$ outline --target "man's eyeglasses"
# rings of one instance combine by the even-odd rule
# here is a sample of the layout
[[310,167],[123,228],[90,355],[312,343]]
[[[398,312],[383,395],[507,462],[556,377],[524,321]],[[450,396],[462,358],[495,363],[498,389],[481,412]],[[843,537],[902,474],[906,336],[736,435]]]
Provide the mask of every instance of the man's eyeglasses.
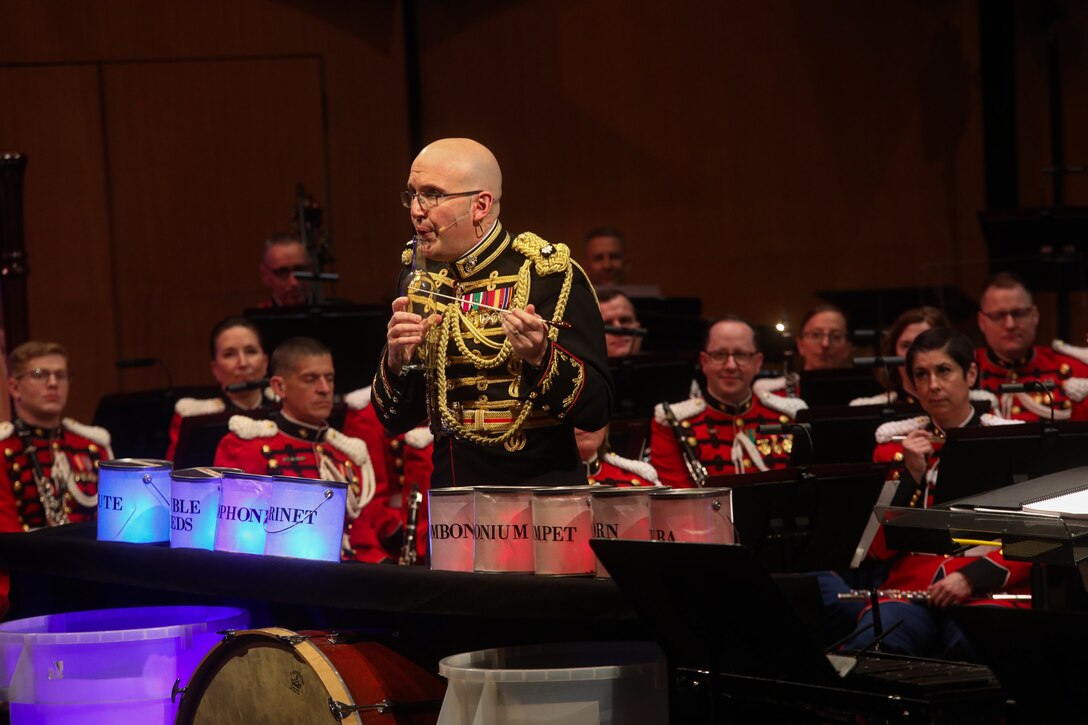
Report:
[[981,314],[994,323],[1001,323],[1005,321],[1007,317],[1011,316],[1015,322],[1019,322],[1029,317],[1034,311],[1034,307],[1028,307],[1024,308],[1016,308],[1011,310],[988,312],[982,311]]
[[727,361],[729,357],[732,357],[738,365],[746,365],[752,362],[759,353],[758,352],[730,351],[716,350],[718,351],[705,351],[706,355],[717,364],[723,364]]
[[811,330],[802,333],[802,337],[807,341],[818,343],[823,341],[825,338],[832,344],[841,344],[847,339],[844,333],[836,331],[825,331]]
[[68,382],[71,376],[69,372],[65,370],[53,370],[41,368],[34,368],[14,376],[14,379],[19,380],[28,377],[37,382],[42,382],[47,381],[52,376],[58,384]]
[[308,265],[291,265],[274,268],[266,266],[266,269],[274,276],[278,279],[283,280],[287,280],[292,274],[309,271],[312,268]]
[[428,210],[433,208],[439,204],[441,200],[447,198],[474,195],[482,192],[483,190],[468,191],[447,193],[433,192],[418,192],[402,191],[400,194],[402,205],[406,208],[411,209],[413,200],[418,202],[422,210]]

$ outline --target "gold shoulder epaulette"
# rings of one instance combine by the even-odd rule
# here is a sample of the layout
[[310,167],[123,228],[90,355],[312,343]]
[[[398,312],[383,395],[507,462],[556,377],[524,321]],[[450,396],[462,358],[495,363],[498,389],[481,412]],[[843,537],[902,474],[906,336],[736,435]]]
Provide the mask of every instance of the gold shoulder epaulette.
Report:
[[525,232],[516,237],[512,244],[513,248],[526,257],[533,261],[536,272],[542,276],[565,271],[570,266],[570,250],[565,244],[553,244],[530,232]]

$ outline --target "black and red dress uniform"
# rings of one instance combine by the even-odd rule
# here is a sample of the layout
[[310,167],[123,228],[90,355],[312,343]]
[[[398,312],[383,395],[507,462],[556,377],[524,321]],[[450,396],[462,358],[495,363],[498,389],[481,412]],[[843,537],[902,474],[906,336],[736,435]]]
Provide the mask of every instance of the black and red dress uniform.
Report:
[[30,426],[17,418],[13,421],[0,423],[0,445],[3,449],[4,459],[0,474],[0,532],[24,531],[93,519],[96,515],[99,461],[112,459],[109,433],[103,428],[81,424],[66,417],[59,427],[52,429]]
[[281,411],[268,420],[258,420],[239,415],[233,416],[229,423],[230,433],[220,441],[215,457],[214,466],[235,467],[252,474],[287,476],[343,482],[348,484],[343,558],[371,562],[382,562],[396,555],[396,542],[387,546],[380,540],[368,505],[375,494],[374,471],[366,443],[327,426],[315,427],[288,419]]
[[[784,468],[788,466],[793,440],[790,434],[761,434],[756,431],[760,425],[788,423],[805,404],[801,399],[782,397],[769,391],[736,405],[721,402],[708,395],[704,398],[693,398],[670,406],[682,431],[710,476],[724,475]],[[675,487],[692,487],[696,485],[686,467],[677,434],[667,421],[662,405],[658,405],[651,425],[650,460],[663,485]]]
[[[889,563],[888,572],[878,588],[885,591],[922,592],[945,577],[958,572],[967,579],[975,596],[999,591],[1029,593],[1030,564],[1005,560],[997,547],[977,546],[958,556],[893,551],[885,544],[882,527],[870,546],[869,557]],[[938,472],[944,432],[925,415],[884,424],[877,430],[874,462],[892,462],[891,479],[897,482],[889,505],[901,507],[927,508],[931,507],[938,482]],[[898,620],[901,624],[888,633],[881,646],[889,651],[915,655],[961,657],[966,646],[961,633],[944,620],[940,612],[923,605],[895,599],[881,599],[882,616],[887,629],[891,621]],[[904,452],[901,442],[893,439],[919,429],[927,431],[934,439],[934,452],[920,481],[914,480],[904,464]],[[865,647],[874,636],[865,629],[871,623],[872,615],[869,605],[855,606],[858,611],[859,629],[847,649]],[[1014,424],[1018,422],[973,410],[971,417],[959,427]],[[1008,607],[1018,603],[1000,602]]]
[[[514,238],[497,222],[484,238],[461,258],[449,264],[431,263],[430,269],[441,298],[435,300],[443,324],[432,329],[430,343],[421,347],[433,372],[430,384],[421,370],[394,375],[384,354],[373,384],[372,401],[381,424],[392,433],[408,432],[430,417],[435,434],[432,483],[434,487],[489,484],[526,485],[585,484],[585,472],[575,442],[574,427],[595,431],[608,423],[612,397],[602,319],[593,289],[582,269],[572,262],[569,249],[526,232]],[[543,319],[570,322],[570,328],[550,327],[542,365],[533,367],[514,356],[501,324],[502,310],[522,308],[531,303]],[[410,251],[401,260],[410,264]]]
[[[976,360],[979,370],[979,388],[993,392],[999,397],[1001,415],[1006,418],[1031,422],[1049,419],[1051,415],[1050,395],[1053,395],[1053,417],[1057,420],[1088,420],[1088,350],[1070,346],[1056,339],[1051,347],[1033,346],[1025,357],[1012,363],[1003,362],[988,348],[976,349]],[[1056,386],[1051,393],[1031,389],[1021,393],[1000,393],[999,386],[1006,383],[1027,383],[1032,381],[1053,382]]]
[[662,486],[657,472],[652,465],[644,461],[640,461],[619,456],[613,452],[609,451],[602,456],[596,456],[591,460],[586,462],[588,484],[595,485],[626,487],[649,487]]
[[[113,459],[109,433],[103,428],[81,424],[69,418],[64,418],[60,426],[51,429],[29,425],[16,418],[12,421],[0,422],[0,447],[3,451],[3,461],[0,467],[0,532],[20,532],[95,519],[97,509],[98,469],[100,461]],[[9,579],[6,572],[0,572],[0,617],[8,610]]]
[[171,421],[168,436],[169,440],[165,458],[171,461],[175,458],[180,431],[184,419],[202,416],[213,416],[227,413],[238,414],[253,418],[264,418],[270,416],[278,409],[279,401],[270,389],[264,389],[260,405],[254,409],[245,409],[238,406],[225,394],[217,397],[202,399],[188,397],[180,398],[175,404],[175,409]]

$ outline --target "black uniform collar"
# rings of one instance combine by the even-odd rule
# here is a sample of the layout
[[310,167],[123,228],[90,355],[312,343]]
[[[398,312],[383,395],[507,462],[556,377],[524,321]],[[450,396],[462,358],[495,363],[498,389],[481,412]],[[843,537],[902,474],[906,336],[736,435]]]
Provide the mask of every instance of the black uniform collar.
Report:
[[60,437],[63,432],[63,424],[57,426],[52,428],[48,427],[34,426],[27,423],[14,416],[12,423],[16,432],[20,437],[25,436],[53,440]]
[[[972,413],[970,418],[958,427],[963,428],[968,428],[979,427],[981,424],[981,415],[978,410],[972,404]],[[946,437],[946,430],[937,425],[931,418],[930,430],[937,435],[942,438]]]
[[748,412],[752,408],[753,402],[753,397],[749,393],[749,397],[743,402],[739,404],[733,404],[717,400],[708,392],[705,399],[709,406],[721,412],[734,416],[741,415]]
[[1035,349],[1033,345],[1025,356],[1011,363],[1005,361],[998,357],[996,353],[989,347],[986,348],[986,355],[989,362],[1001,368],[1011,370],[1017,370],[1025,367],[1034,359],[1035,353]]
[[451,264],[454,277],[461,280],[468,279],[481,273],[501,254],[510,243],[510,237],[504,230],[500,222],[496,220],[495,224],[485,237],[463,256]]
[[313,426],[289,419],[281,410],[273,416],[273,420],[279,430],[289,436],[302,440],[310,442],[323,442],[329,425],[317,426]]

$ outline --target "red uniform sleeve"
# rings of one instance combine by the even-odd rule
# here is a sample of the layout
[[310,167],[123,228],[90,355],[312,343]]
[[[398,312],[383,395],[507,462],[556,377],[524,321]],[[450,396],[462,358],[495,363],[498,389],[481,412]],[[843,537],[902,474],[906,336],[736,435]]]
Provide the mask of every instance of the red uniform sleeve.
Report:
[[650,441],[651,451],[650,455],[651,463],[658,472],[660,480],[663,485],[681,488],[690,488],[696,486],[684,464],[680,446],[672,429],[654,419],[651,424],[651,434]]
[[182,421],[182,417],[175,412],[172,417],[168,434],[169,438],[168,447],[165,454],[165,460],[174,461]]
[[245,440],[234,433],[230,433],[222,439],[217,447],[213,466],[238,468],[247,473],[256,474],[268,474],[267,463],[261,451],[261,439]]

